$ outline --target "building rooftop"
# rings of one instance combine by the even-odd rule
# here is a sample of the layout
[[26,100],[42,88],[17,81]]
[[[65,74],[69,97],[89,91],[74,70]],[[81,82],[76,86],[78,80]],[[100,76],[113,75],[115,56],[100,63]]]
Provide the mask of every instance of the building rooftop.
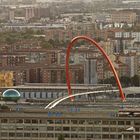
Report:
[[[24,85],[23,85],[8,87],[0,87],[3,88],[10,89],[8,88],[16,89],[20,89],[18,88],[26,89],[30,88],[31,89],[61,89],[59,90],[63,89],[67,89],[67,88],[66,84],[55,84],[57,85],[53,84],[49,84],[45,83],[47,84],[43,83],[44,84],[40,83],[42,84],[38,83],[28,83]],[[107,84],[102,85],[101,83],[101,85],[99,84],[95,85],[97,84],[93,85],[91,85],[79,84],[75,85],[71,84],[73,90],[74,89],[91,89],[100,88],[107,87],[111,87],[111,85]]]
[[126,87],[128,88],[124,88],[124,92],[128,93],[126,94],[133,93],[140,93],[140,87]]

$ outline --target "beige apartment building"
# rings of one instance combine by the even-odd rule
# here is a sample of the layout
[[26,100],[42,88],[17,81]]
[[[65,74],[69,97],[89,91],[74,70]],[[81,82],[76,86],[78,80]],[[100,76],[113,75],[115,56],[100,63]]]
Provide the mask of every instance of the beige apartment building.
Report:
[[136,13],[129,11],[114,11],[116,12],[112,12],[111,16],[112,22],[117,22],[118,23],[122,22],[133,23],[136,21],[136,17],[137,17]]
[[80,111],[75,112],[71,112],[69,108],[59,108],[59,112],[58,110],[45,111],[47,110],[38,110],[32,109],[32,111],[27,110],[14,112],[6,112],[0,113],[0,139],[3,140],[57,140],[59,135],[63,135],[66,140],[140,140],[140,120],[139,111],[135,112],[135,111],[120,112],[115,110],[110,110],[110,111],[98,109],[98,111],[94,109],[85,110],[80,108]]

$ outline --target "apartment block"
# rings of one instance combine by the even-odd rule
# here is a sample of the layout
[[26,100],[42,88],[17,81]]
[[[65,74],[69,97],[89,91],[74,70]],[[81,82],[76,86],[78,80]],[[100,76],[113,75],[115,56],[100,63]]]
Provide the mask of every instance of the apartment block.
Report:
[[127,11],[114,11],[113,13],[112,11],[111,17],[111,21],[115,23],[115,22],[120,23],[122,22],[133,23],[137,20],[136,19],[137,16],[135,12]]

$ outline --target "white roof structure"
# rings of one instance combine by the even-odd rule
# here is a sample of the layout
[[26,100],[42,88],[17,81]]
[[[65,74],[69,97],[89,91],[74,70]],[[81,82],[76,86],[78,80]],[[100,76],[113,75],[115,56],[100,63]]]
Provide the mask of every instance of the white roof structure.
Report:
[[140,87],[130,87],[126,88],[123,88],[123,90],[126,94],[130,94],[134,93],[137,94],[135,93],[140,93]]

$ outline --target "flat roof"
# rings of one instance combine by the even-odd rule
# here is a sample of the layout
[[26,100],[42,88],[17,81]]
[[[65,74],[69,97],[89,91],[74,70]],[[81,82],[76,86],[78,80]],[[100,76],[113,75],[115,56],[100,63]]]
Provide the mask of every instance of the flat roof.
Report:
[[[37,84],[35,85],[21,85],[17,86],[5,87],[0,87],[2,89],[10,89],[8,88],[13,89],[67,89],[67,86],[65,85],[41,85]],[[71,85],[71,88],[74,89],[93,89],[106,87],[106,85],[85,85],[81,84],[83,85]]]
[[128,88],[123,88],[124,92],[127,94],[136,93],[140,93],[140,87],[126,87]]

